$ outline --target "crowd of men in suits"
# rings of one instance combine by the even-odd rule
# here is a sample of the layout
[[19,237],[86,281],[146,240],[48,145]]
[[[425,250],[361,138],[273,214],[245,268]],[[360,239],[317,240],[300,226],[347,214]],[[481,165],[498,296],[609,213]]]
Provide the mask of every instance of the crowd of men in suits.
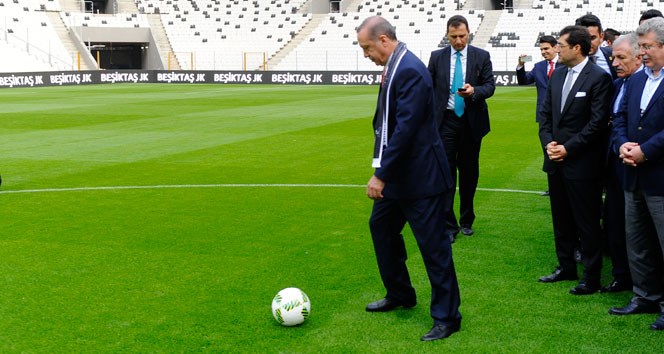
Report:
[[[578,279],[577,263],[582,263],[583,271],[579,283],[569,291],[573,296],[632,290],[635,295],[626,306],[610,308],[609,313],[615,315],[659,313],[659,318],[649,328],[664,331],[664,155],[664,85],[660,85],[664,72],[664,19],[660,12],[646,12],[635,33],[619,37],[612,42],[613,48],[602,46],[604,34],[600,20],[595,15],[585,15],[560,31],[559,38],[544,35],[539,44],[544,61],[535,64],[533,71],[525,73],[523,56],[519,57],[517,76],[521,84],[535,83],[538,89],[536,120],[539,124],[539,136],[544,155],[543,169],[547,176],[557,265],[553,273],[539,278],[543,284]],[[381,279],[386,290],[385,297],[366,305],[367,312],[384,312],[416,306],[417,301],[406,264],[407,254],[402,232],[406,222],[410,225],[422,255],[432,290],[430,310],[434,325],[420,340],[427,341],[447,338],[461,329],[460,297],[451,246],[459,232],[471,237],[475,218],[473,202],[479,175],[479,156],[482,138],[490,131],[487,100],[494,94],[495,86],[489,53],[468,44],[470,35],[467,19],[457,15],[448,20],[446,30],[449,46],[433,52],[427,67],[397,39],[395,28],[381,16],[368,17],[357,29],[357,39],[365,57],[384,68],[373,123],[375,141],[372,165],[374,172],[367,184],[366,194],[374,202],[369,224]],[[611,253],[613,282],[603,288],[600,284],[604,242],[607,238]],[[453,208],[458,173],[460,211],[458,220]]]
[[[558,263],[552,274],[540,277],[539,282],[548,283],[579,279],[576,263],[583,263],[583,273],[577,285],[569,291],[574,295],[586,295],[602,292],[634,291],[634,296],[626,306],[608,309],[611,315],[651,313],[660,315],[649,327],[654,330],[664,330],[664,161],[664,85],[660,85],[664,64],[664,18],[658,10],[650,10],[643,13],[635,32],[612,39],[611,46],[602,46],[604,35],[600,19],[591,14],[580,17],[574,25],[563,28],[558,39],[551,36],[540,37],[540,48],[544,60],[535,64],[531,72],[524,70],[525,56],[519,57],[516,75],[520,85],[536,84],[538,96],[536,114],[544,157],[543,170],[547,173],[555,246]],[[611,258],[613,281],[603,288],[600,283],[603,249],[606,244]]]

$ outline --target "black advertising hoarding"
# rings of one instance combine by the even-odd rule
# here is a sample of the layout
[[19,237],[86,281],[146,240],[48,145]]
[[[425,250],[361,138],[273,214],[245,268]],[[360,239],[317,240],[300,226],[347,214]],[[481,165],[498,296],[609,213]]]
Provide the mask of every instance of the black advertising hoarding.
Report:
[[[314,72],[294,71],[169,71],[143,70],[105,70],[103,71],[73,71],[51,72],[17,73],[0,73],[0,88],[36,87],[57,86],[69,86],[95,84],[137,83],[186,84],[265,84],[288,85],[374,85],[379,83],[381,79],[381,72],[329,71]],[[494,72],[496,86],[513,86],[517,85],[515,72]]]

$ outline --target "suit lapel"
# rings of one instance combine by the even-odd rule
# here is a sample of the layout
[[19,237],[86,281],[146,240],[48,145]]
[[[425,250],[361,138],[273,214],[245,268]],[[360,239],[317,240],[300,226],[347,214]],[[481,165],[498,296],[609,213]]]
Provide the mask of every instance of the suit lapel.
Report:
[[540,74],[535,74],[536,78],[538,76],[543,77],[546,82],[548,80],[547,76],[548,70],[548,62],[545,60],[539,62],[534,65],[534,70]]
[[[551,80],[548,76],[549,67],[549,63],[547,60],[543,60],[536,64],[536,68],[537,66],[539,67],[539,71],[541,74],[543,78],[545,85]],[[554,70],[563,65],[557,62],[554,65]],[[553,73],[552,76],[553,78]]]
[[566,100],[565,105],[562,111],[562,115],[564,116],[567,110],[568,110],[580,88],[587,79],[587,77],[590,72],[591,65],[586,64],[583,69],[579,74],[570,90],[569,95]]
[[622,100],[628,100],[628,113],[629,124],[636,126],[639,122],[641,118],[640,107],[640,102],[643,94],[643,90],[647,79],[646,75],[634,76],[630,78],[629,86],[627,87],[628,91],[624,93],[630,95]]
[[612,101],[612,105],[616,103],[615,102],[624,83],[624,79],[620,78],[622,79],[618,79],[614,80],[613,84],[614,88]]
[[[648,104],[641,117],[645,117],[648,112],[652,107],[657,100],[662,98],[662,97],[664,93],[664,86],[660,81],[660,84],[648,103]],[[662,73],[659,74],[662,75]]]
[[451,52],[451,46],[446,47],[442,52],[441,58],[442,64],[441,62],[440,67],[444,68],[442,71],[442,75],[443,83],[445,83],[444,87],[448,86],[450,81],[450,76],[451,74],[449,69],[451,64],[450,62]]
[[560,106],[561,102],[562,88],[564,83],[566,72],[565,70],[554,70],[554,72],[552,75],[550,84],[551,104],[551,111],[553,123],[554,125],[558,123],[560,119],[561,115],[561,108]]
[[554,71],[560,67],[563,67],[564,65],[558,61],[558,62],[555,63],[554,67]]
[[471,76],[470,74],[474,65],[474,58],[476,57],[472,52],[474,48],[469,45],[468,44],[467,53],[466,64],[465,81],[463,82],[467,83],[471,82]]

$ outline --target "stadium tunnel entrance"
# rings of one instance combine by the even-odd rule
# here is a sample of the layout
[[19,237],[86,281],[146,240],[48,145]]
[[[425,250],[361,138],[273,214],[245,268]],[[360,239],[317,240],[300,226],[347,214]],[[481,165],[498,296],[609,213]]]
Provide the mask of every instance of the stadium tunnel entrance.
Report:
[[99,69],[129,69],[136,70],[147,69],[143,67],[143,58],[145,53],[149,48],[148,43],[90,43],[90,53],[98,64]]
[[107,0],[86,0],[82,2],[86,13],[104,14],[107,13],[116,13],[117,7],[117,0],[110,2]]
[[87,66],[96,68],[98,64],[100,69],[122,69],[161,70],[165,68],[165,64],[159,52],[157,43],[149,28],[87,27],[72,27],[70,34],[75,40],[75,44],[81,54],[81,60],[85,62]]

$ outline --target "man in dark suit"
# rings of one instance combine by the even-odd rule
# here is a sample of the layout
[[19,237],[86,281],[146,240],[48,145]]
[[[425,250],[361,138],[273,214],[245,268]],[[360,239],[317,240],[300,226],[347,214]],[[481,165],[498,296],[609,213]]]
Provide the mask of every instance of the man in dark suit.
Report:
[[446,159],[445,150],[436,130],[433,112],[433,90],[431,77],[423,63],[398,40],[393,26],[382,17],[376,16],[365,20],[357,29],[358,42],[365,56],[377,64],[385,67],[374,118],[375,145],[373,164],[375,171],[368,183],[367,194],[374,202],[370,223],[370,228],[382,281],[387,291],[385,298],[367,305],[366,310],[370,312],[385,312],[400,307],[408,308],[416,305],[416,293],[412,286],[406,265],[407,253],[401,233],[407,221],[410,225],[422,255],[432,289],[431,312],[434,322],[433,328],[420,339],[427,341],[446,338],[459,330],[461,322],[459,290],[454,266],[450,239],[445,234],[445,221],[440,217],[445,207],[445,195],[451,192],[452,181]]
[[642,23],[637,29],[638,41],[642,58],[645,68],[632,76],[627,84],[620,108],[613,122],[613,145],[619,152],[619,156],[625,165],[623,183],[625,194],[625,210],[627,253],[633,284],[634,296],[626,306],[610,308],[609,314],[624,315],[646,313],[660,313],[659,318],[649,327],[654,330],[664,330],[664,152],[664,86],[662,82],[664,63],[664,18],[653,18]]
[[450,43],[448,47],[432,52],[428,66],[434,82],[436,120],[438,124],[455,185],[457,169],[459,174],[460,215],[458,223],[454,211],[454,192],[448,196],[446,217],[449,236],[453,241],[461,226],[461,232],[468,237],[474,233],[472,226],[475,220],[474,199],[479,177],[479,157],[482,139],[490,130],[488,108],[485,100],[494,94],[495,86],[489,52],[467,45],[469,34],[468,22],[463,16],[455,15],[447,21],[447,36]]
[[577,19],[575,25],[582,26],[587,28],[591,36],[591,48],[588,56],[590,60],[611,75],[614,80],[618,78],[617,74],[612,65],[612,51],[611,47],[602,47],[601,45],[604,40],[604,33],[602,29],[602,25],[600,20],[596,15],[588,14]]
[[[536,63],[530,72],[525,72],[525,54],[519,56],[518,65],[516,70],[518,85],[529,85],[534,83],[537,89],[537,98],[535,119],[538,124],[540,122],[539,115],[540,107],[547,90],[549,79],[555,69],[563,64],[558,63],[558,53],[557,40],[552,36],[542,36],[540,39],[540,49],[543,60]],[[550,193],[546,191],[540,194],[547,197]]]
[[547,173],[556,251],[559,265],[551,275],[540,277],[540,282],[555,282],[563,280],[574,280],[578,278],[574,256],[575,243],[580,240],[582,262],[584,266],[583,278],[569,293],[576,295],[585,295],[599,292],[602,263],[600,225],[600,216],[602,185],[600,180],[604,157],[605,142],[612,94],[612,78],[587,58],[590,48],[590,34],[586,28],[578,26],[568,26],[561,31],[559,42],[559,61],[566,66],[554,71],[541,109],[540,140],[547,157],[544,161],[543,170]]
[[563,64],[558,63],[558,53],[557,40],[552,36],[542,36],[539,41],[541,54],[544,60],[535,63],[532,70],[528,72],[525,71],[525,63],[524,59],[526,55],[520,55],[518,59],[518,65],[516,70],[518,85],[528,85],[535,84],[537,89],[536,122],[540,123],[539,114],[539,110],[546,93],[550,77],[555,69]]
[[[627,257],[625,234],[625,220],[624,193],[620,181],[624,166],[619,159],[611,144],[607,141],[607,163],[605,177],[605,195],[603,217],[604,232],[608,241],[608,247],[611,258],[613,281],[601,290],[604,292],[616,292],[632,290],[632,282]],[[634,32],[617,38],[613,45],[613,53],[614,57],[612,65],[616,70],[619,78],[614,81],[614,93],[612,103],[612,121],[619,109],[624,94],[625,84],[634,73],[641,69],[642,65],[638,43],[638,38]]]

